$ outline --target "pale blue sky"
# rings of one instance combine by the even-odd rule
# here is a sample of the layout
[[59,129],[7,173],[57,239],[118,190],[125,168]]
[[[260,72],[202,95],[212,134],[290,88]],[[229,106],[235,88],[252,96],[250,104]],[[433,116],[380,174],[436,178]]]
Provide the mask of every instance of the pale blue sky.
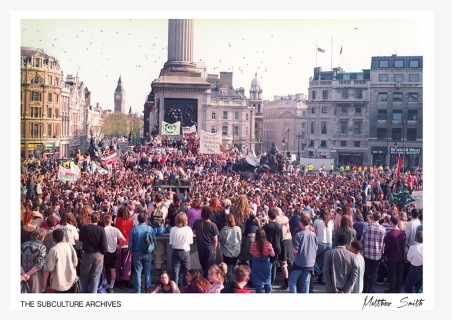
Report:
[[[233,84],[235,88],[244,87],[248,96],[250,85],[256,71],[262,82],[264,99],[272,100],[274,96],[301,93],[307,94],[308,82],[316,64],[326,70],[340,66],[346,71],[359,71],[370,67],[371,57],[379,55],[423,55],[423,34],[425,27],[420,17],[407,19],[400,15],[396,18],[344,19],[324,19],[329,15],[325,12],[319,19],[283,19],[265,14],[252,19],[194,19],[194,62],[206,62],[208,73],[217,74],[221,71],[233,71]],[[122,19],[86,19],[82,16],[70,15],[61,19],[22,19],[20,29],[21,45],[42,48],[49,54],[58,58],[65,75],[78,74],[92,93],[92,104],[99,102],[103,109],[113,109],[113,94],[120,74],[126,91],[126,113],[131,105],[133,112],[141,113],[151,82],[159,76],[160,69],[167,60],[167,19],[142,19],[134,14],[124,14]],[[316,52],[316,45],[325,50],[325,53]],[[344,50],[340,56],[341,45]]]

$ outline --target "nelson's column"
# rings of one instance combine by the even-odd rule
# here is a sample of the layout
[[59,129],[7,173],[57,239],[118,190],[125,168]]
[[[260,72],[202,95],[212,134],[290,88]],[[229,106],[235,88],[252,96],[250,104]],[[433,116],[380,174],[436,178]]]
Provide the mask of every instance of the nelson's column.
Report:
[[193,61],[193,31],[194,21],[191,19],[169,19],[168,24],[168,58],[160,72],[159,78],[153,81],[151,85],[153,91],[155,95],[155,108],[150,116],[150,124],[151,128],[157,128],[158,132],[161,133],[162,120],[168,123],[174,123],[181,120],[181,126],[189,126],[196,125],[197,130],[201,129],[205,130],[205,123],[206,119],[205,110],[208,97],[207,92],[210,88],[210,84],[201,76],[201,72],[197,71],[195,63]]

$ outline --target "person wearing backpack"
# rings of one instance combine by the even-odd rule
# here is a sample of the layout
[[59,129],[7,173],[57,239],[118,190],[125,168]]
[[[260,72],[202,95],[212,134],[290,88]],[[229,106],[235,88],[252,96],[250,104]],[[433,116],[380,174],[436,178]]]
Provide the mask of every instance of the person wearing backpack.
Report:
[[164,198],[162,194],[158,193],[154,197],[154,204],[150,205],[150,206],[147,212],[149,219],[149,224],[152,228],[156,234],[164,234],[166,231],[166,220],[168,216],[168,209],[163,203]]
[[[154,230],[155,229],[147,225],[147,215],[141,212],[138,216],[138,225],[131,230],[129,238],[128,250],[133,251],[133,259],[134,279],[133,281],[135,293],[141,293],[141,275],[144,274],[145,288],[145,293],[150,293],[151,281],[152,252],[156,246],[156,239]],[[145,240],[151,240],[152,244],[148,246]],[[143,251],[143,243],[147,249]],[[149,234],[151,239],[147,238]]]

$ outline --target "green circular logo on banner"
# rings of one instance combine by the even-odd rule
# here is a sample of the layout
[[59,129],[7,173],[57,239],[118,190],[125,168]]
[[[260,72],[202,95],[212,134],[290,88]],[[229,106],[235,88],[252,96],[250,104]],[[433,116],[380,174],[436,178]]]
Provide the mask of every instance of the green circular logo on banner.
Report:
[[166,124],[165,127],[165,132],[171,134],[176,132],[177,126],[172,124]]

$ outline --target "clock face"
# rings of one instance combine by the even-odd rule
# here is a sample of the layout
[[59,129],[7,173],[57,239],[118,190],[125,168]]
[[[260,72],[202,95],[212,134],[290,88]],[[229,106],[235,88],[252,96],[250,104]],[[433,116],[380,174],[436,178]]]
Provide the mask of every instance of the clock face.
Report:
[[120,99],[120,95],[116,95],[116,99],[120,100],[118,99]]

